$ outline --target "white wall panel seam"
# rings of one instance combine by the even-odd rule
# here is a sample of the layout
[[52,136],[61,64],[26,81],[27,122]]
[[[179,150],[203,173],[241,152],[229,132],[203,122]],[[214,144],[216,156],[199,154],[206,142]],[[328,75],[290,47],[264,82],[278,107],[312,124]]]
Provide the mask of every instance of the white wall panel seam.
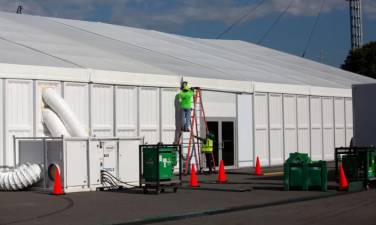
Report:
[[296,137],[296,148],[297,152],[301,152],[301,150],[299,150],[299,132],[298,123],[299,125],[298,116],[298,95],[295,95],[295,114],[296,112],[295,121]]
[[2,106],[3,122],[3,128],[2,126],[3,134],[3,144],[2,142],[3,150],[3,155],[2,153],[3,161],[2,163],[5,167],[6,163],[6,128],[6,79],[2,79],[2,102],[3,108]]
[[[137,94],[136,98],[137,104],[136,106],[137,110],[137,123],[136,127],[137,131],[135,132],[137,132],[137,136],[140,136],[141,135],[141,131],[139,130],[141,130],[140,119],[140,110],[141,112],[140,107],[141,107],[140,100],[140,87],[136,87],[136,96]],[[143,135],[143,139],[145,140],[145,138]]]
[[255,93],[253,93],[252,96],[252,116],[251,114],[252,118],[252,131],[253,141],[252,145],[253,149],[252,148],[253,160],[253,166],[255,166],[256,158],[255,146],[256,140],[255,141],[256,136],[256,132],[255,119]]
[[156,89],[158,90],[157,92],[159,100],[159,110],[158,108],[159,114],[159,124],[158,122],[159,126],[159,142],[162,142],[163,141],[162,136],[163,132],[162,117],[162,106],[163,102],[162,97],[162,89],[160,88]]
[[[335,106],[335,97],[333,97],[332,100],[332,107],[333,113],[332,117],[333,121],[333,146],[336,147],[336,121],[335,118],[336,120],[335,116],[336,118],[335,113],[336,115]],[[334,149],[333,150],[334,152]],[[333,156],[334,158],[334,155]]]
[[[349,143],[347,139],[348,135],[347,124],[348,123],[347,120],[347,113],[346,102],[346,98],[344,98],[344,118],[345,122],[344,120],[345,125],[344,123],[345,137],[345,146],[350,146],[350,141]],[[353,113],[352,114],[353,116]]]
[[323,102],[323,98],[321,95],[320,99],[321,109],[321,134],[322,138],[321,136],[322,142],[321,141],[322,146],[322,150],[321,148],[322,152],[321,152],[322,154],[322,160],[326,159],[325,158],[325,152],[324,135],[324,115],[323,111],[324,109]]
[[308,111],[309,115],[309,126],[308,124],[309,132],[309,156],[312,157],[312,142],[311,138],[312,134],[312,120],[311,116],[312,118],[311,107],[311,96],[308,96],[308,107],[309,113]]
[[282,107],[282,159],[285,160],[286,160],[285,155],[286,148],[285,143],[286,145],[285,137],[286,139],[285,134],[285,124],[286,126],[285,121],[285,98],[284,100],[285,95],[283,94],[281,95]]
[[92,83],[88,83],[88,104],[89,112],[88,114],[89,118],[88,123],[89,129],[90,133],[89,131],[89,136],[92,136],[93,135],[92,118],[93,117],[92,114],[93,109],[92,108]]
[[267,110],[266,112],[267,116],[267,125],[268,141],[268,150],[266,151],[270,152],[268,154],[268,163],[269,167],[271,164],[271,140],[270,133],[271,135],[270,128],[270,93],[266,93]]
[[[235,121],[236,125],[236,129],[234,128],[234,145],[236,145],[235,143],[238,143],[239,139],[238,135],[237,134],[239,133],[238,130],[239,129],[238,124],[238,117],[239,119],[238,112],[238,101],[239,94],[235,94],[235,108],[236,116]],[[234,165],[235,167],[239,167],[239,156],[240,152],[237,146],[234,146]],[[236,132],[236,135],[235,133]]]
[[117,108],[117,101],[116,94],[117,86],[115,85],[112,86],[113,92],[113,134],[116,138],[117,134],[117,116],[116,112]]
[[34,80],[32,81],[33,85],[32,83],[33,89],[33,101],[32,105],[33,103],[32,109],[34,113],[33,118],[32,125],[33,123],[33,135],[34,137],[37,136],[37,128],[38,130],[36,123],[36,113],[37,115],[36,109],[37,111],[36,102],[36,97],[37,99],[36,92],[36,80]]

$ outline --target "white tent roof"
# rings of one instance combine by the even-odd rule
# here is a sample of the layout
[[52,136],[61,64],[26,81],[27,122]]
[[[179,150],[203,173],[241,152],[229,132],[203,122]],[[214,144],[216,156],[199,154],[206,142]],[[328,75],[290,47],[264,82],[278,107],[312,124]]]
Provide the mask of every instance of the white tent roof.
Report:
[[[238,84],[240,90],[247,89],[250,83],[266,83],[303,86],[342,89],[349,89],[352,84],[376,82],[369,78],[295,56],[246,42],[233,40],[213,40],[193,38],[153,31],[100,23],[6,13],[0,12],[0,46],[1,52],[0,61],[5,69],[0,69],[0,74],[9,73],[9,68],[16,68],[9,65],[18,64],[18,71],[26,65],[67,70],[78,75],[69,74],[69,80],[89,79],[87,74],[81,71],[90,71],[90,75],[105,83],[110,79],[114,82],[121,80],[132,83],[131,79],[137,79],[137,75],[142,76],[146,74],[149,78],[157,78],[162,84],[170,78],[176,83],[183,77],[198,79],[209,86],[218,86],[219,82],[211,82],[212,78],[221,81],[224,86],[233,84],[233,90]],[[65,79],[62,73],[59,79]],[[144,78],[139,81],[147,82]],[[12,72],[16,74],[22,71]]]

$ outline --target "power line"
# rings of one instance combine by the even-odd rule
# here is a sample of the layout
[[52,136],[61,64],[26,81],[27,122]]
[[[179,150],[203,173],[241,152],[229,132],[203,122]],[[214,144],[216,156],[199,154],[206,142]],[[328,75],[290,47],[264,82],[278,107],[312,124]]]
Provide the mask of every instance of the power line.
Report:
[[319,11],[317,15],[314,23],[310,33],[309,36],[308,40],[304,49],[302,56],[304,58],[306,53],[308,49],[313,36],[316,29],[316,27],[320,18],[323,8],[325,4],[326,0],[322,0],[321,5]]
[[258,42],[258,44],[261,44],[268,35],[274,28],[274,27],[280,20],[285,14],[295,1],[296,0],[291,0],[289,4],[281,13],[271,25],[268,29],[260,39]]
[[256,6],[252,8],[243,15],[236,20],[228,27],[221,33],[216,37],[216,39],[220,39],[223,35],[227,33],[234,27],[242,21],[248,16],[262,5],[266,0],[261,0]]

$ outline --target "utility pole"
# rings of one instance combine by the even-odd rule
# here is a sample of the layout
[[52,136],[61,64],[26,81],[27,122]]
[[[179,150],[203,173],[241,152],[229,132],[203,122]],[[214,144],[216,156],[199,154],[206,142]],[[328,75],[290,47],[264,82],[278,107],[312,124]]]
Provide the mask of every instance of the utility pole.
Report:
[[362,17],[362,5],[361,0],[346,0],[349,1],[350,19],[351,42],[351,49],[353,50],[362,47],[363,41]]

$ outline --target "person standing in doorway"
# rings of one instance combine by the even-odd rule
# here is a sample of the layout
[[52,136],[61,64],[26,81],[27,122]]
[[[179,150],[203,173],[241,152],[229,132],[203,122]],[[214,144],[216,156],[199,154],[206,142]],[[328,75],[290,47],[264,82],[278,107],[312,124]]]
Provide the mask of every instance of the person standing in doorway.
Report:
[[193,89],[189,88],[188,83],[183,81],[179,95],[180,106],[183,112],[183,131],[189,132],[190,131],[191,115],[192,105],[193,101],[193,97],[194,93],[193,94]]
[[203,141],[202,150],[201,150],[204,155],[205,153],[206,165],[209,170],[209,175],[210,173],[211,175],[214,164],[213,157],[213,153],[214,141],[215,137],[213,134],[209,133],[208,133],[206,137],[207,138],[201,141]]

